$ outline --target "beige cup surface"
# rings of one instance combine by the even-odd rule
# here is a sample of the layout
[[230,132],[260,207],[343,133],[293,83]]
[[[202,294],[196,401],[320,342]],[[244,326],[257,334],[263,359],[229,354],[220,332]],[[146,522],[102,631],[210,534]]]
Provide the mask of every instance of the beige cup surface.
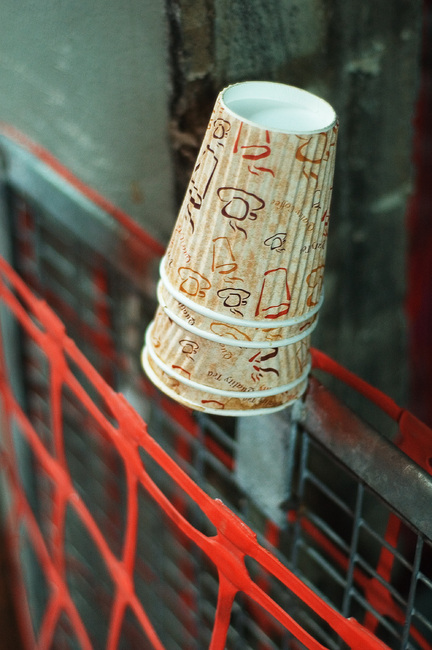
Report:
[[321,305],[338,123],[333,109],[320,98],[292,87],[266,82],[250,82],[229,87],[217,99],[161,269],[161,285],[158,292],[160,305],[143,356],[145,368],[154,382],[172,397],[194,408],[232,412],[280,408],[301,396],[307,385],[310,339]]

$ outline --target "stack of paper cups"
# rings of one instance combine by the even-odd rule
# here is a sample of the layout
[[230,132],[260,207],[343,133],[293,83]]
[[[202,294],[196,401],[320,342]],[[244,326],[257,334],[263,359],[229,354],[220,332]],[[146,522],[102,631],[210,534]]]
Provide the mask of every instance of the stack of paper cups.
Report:
[[142,358],[147,375],[166,394],[192,409],[229,415],[261,414],[281,409],[300,397],[306,388],[310,366],[310,335],[317,323],[318,312],[323,300],[322,285],[325,259],[338,123],[334,110],[328,103],[312,94],[294,87],[268,82],[246,82],[227,87],[218,97],[166,254],[161,263],[158,296],[160,306],[147,332]]

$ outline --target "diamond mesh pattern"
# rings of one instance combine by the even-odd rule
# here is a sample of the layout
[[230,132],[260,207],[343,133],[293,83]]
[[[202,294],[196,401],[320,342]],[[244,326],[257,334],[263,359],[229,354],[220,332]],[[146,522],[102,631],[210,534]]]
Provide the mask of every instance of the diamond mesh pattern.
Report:
[[[205,589],[214,590],[215,611],[206,612],[211,633],[207,643],[210,648],[225,648],[231,613],[243,600],[272,626],[284,628],[305,647],[316,649],[324,647],[265,591],[265,575],[277,580],[291,596],[303,602],[351,647],[374,648],[383,647],[378,640],[352,619],[346,619],[324,601],[258,542],[254,533],[220,501],[211,498],[169,457],[149,434],[144,423],[123,397],[112,390],[89,363],[66,334],[61,322],[44,302],[36,299],[16,274],[1,260],[0,298],[46,360],[49,370],[49,415],[44,417],[43,427],[49,429],[50,445],[40,436],[15,397],[9,383],[5,356],[2,351],[0,380],[5,444],[3,457],[11,498],[9,521],[11,533],[16,540],[26,540],[43,575],[46,586],[46,601],[41,607],[40,620],[27,627],[30,648],[61,647],[63,638],[74,638],[78,647],[89,649],[95,647],[118,648],[128,634],[128,621],[132,618],[138,626],[145,647],[164,648],[155,613],[145,609],[138,595],[134,577],[139,517],[145,516],[149,507],[158,509],[165,526],[172,528],[179,539],[179,556],[171,568],[168,563],[163,570],[181,572],[176,584],[185,602],[194,597],[185,578],[192,578],[192,568],[180,558],[182,547],[205,556],[214,570]],[[123,474],[124,508],[123,536],[112,549],[104,535],[105,517],[100,519],[85,501],[97,496],[97,482],[89,495],[80,494],[75,487],[65,443],[73,445],[67,433],[67,410],[74,401],[86,424],[86,443],[92,445],[92,431],[99,431],[114,451]],[[43,530],[33,510],[17,470],[16,445],[19,436],[31,451],[36,475],[49,485],[49,530]],[[71,586],[79,580],[91,587],[91,572],[98,577],[93,598],[99,621],[88,630]],[[83,548],[92,547],[93,566],[80,566],[79,548],[72,554],[68,552],[67,530],[72,526],[80,528]],[[151,476],[154,464],[162,469],[168,483],[180,487],[180,495],[174,503]],[[103,405],[103,410],[90,396],[77,377],[77,370]],[[153,568],[149,560],[142,569],[151,585]],[[156,535],[152,544],[159,545],[163,541]]]

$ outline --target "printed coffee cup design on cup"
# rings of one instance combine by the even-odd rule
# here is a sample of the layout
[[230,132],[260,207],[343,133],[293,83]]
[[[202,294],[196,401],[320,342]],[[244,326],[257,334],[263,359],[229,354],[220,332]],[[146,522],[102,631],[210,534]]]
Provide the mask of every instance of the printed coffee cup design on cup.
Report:
[[147,332],[142,357],[144,368],[153,382],[172,398],[193,409],[229,415],[252,415],[281,409],[301,397],[306,388],[310,362],[310,336],[317,323],[323,296],[323,284],[338,124],[335,112],[323,99],[301,89],[270,82],[246,82],[227,87],[218,97],[160,270],[161,280],[158,289],[159,310]]

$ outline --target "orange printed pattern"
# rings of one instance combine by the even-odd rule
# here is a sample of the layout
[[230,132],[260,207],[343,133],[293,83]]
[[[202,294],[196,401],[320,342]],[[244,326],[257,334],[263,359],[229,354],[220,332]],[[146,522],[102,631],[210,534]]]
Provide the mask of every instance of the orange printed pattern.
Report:
[[189,296],[193,297],[197,296],[204,297],[206,292],[211,288],[211,284],[209,280],[197,271],[188,267],[180,267],[177,272],[182,280],[179,288],[182,292]]
[[269,319],[275,319],[287,315],[289,311],[291,297],[287,281],[288,269],[282,267],[266,271],[262,283],[261,290],[255,314],[258,317]]
[[[233,150],[234,155],[242,151],[242,158],[249,161],[257,161],[268,158],[271,154],[270,139],[270,133],[267,129],[265,132],[265,145],[261,140],[262,144],[241,144],[242,131],[244,123],[241,121],[238,131]],[[255,164],[248,164],[248,171],[252,174],[258,176],[262,173],[266,172],[270,174],[274,177],[275,173],[273,169]]]

